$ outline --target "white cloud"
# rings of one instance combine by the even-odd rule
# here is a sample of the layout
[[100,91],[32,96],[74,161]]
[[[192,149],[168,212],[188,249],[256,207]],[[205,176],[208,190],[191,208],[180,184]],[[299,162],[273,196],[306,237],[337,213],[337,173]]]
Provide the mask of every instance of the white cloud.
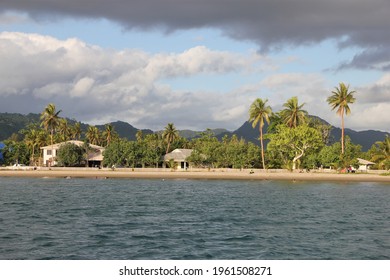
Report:
[[77,81],[70,92],[70,96],[73,97],[80,97],[88,95],[93,86],[94,82],[95,82],[94,79],[88,77],[84,77]]
[[[112,121],[120,119],[142,127],[161,128],[169,121],[193,128],[201,126],[201,121],[216,125],[223,121],[227,122],[245,113],[238,97],[233,94],[183,91],[175,91],[168,85],[163,83],[164,79],[179,77],[194,77],[199,74],[222,75],[229,73],[248,73],[258,66],[263,58],[255,53],[244,55],[227,52],[211,50],[203,46],[194,47],[181,53],[168,53],[151,54],[138,50],[125,50],[119,51],[101,48],[87,44],[76,38],[61,40],[48,36],[21,33],[3,32],[0,36],[0,95],[4,101],[0,105],[0,111],[19,112],[20,102],[31,104],[30,111],[39,112],[51,101],[69,117],[88,122]],[[228,113],[221,119],[214,114],[215,110],[222,109]],[[265,64],[270,65],[269,60]]]
[[356,104],[353,109],[353,113],[351,115],[347,120],[347,124],[354,127],[359,130],[378,130],[379,127],[384,131],[390,132],[390,102],[382,103],[374,104],[368,107],[363,104]]
[[[287,99],[297,95],[300,103],[306,102],[305,109],[311,114],[319,116],[339,127],[340,119],[325,101],[333,88],[321,73],[276,73],[279,69],[270,58],[250,52],[245,55],[221,51],[211,50],[203,46],[194,47],[181,53],[162,53],[152,54],[139,50],[119,50],[105,49],[87,44],[76,38],[61,40],[48,36],[21,33],[3,32],[0,36],[0,112],[41,112],[49,102],[55,103],[65,116],[86,122],[103,123],[118,120],[126,121],[140,128],[162,129],[168,122],[173,122],[179,128],[201,129],[221,127],[234,130],[248,119],[247,111],[252,101],[258,97],[267,98],[274,111],[279,110]],[[357,89],[356,103],[351,105],[352,113],[346,120],[347,127],[358,129],[377,129],[389,131],[390,107],[390,74],[386,74],[374,83]],[[226,92],[214,90],[210,92],[208,83],[200,90],[192,91],[188,89],[175,90],[166,81],[170,79],[184,77],[189,79],[202,75],[223,77],[227,74],[241,76],[251,75],[256,76],[260,72],[259,80],[245,79]]]

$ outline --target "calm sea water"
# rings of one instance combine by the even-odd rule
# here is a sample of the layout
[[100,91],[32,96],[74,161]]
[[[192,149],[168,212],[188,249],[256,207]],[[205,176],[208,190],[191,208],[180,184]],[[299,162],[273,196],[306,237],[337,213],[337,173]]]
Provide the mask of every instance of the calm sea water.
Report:
[[258,181],[174,180],[146,180],[38,179],[0,178],[0,259],[390,259],[390,183],[350,183]]

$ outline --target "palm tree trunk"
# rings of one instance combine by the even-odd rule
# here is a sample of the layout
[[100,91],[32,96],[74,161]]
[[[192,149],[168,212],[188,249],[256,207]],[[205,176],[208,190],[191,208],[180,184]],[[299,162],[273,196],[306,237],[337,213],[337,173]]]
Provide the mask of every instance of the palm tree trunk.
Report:
[[167,149],[166,150],[166,154],[168,154],[170,146],[170,142],[168,141]]
[[32,164],[34,164],[34,156],[35,150],[35,146],[33,143],[32,150],[32,154],[30,162],[30,166]]
[[344,109],[343,108],[341,114],[342,126],[342,130],[341,141],[342,153],[343,156],[344,152]]
[[263,137],[263,132],[261,127],[260,130],[260,136],[261,152],[262,160],[263,170],[265,170],[265,165],[264,152]]
[[54,132],[52,127],[51,132],[51,144],[52,148],[51,153],[51,158],[50,167],[52,166],[53,162],[54,145],[53,142],[53,134]]

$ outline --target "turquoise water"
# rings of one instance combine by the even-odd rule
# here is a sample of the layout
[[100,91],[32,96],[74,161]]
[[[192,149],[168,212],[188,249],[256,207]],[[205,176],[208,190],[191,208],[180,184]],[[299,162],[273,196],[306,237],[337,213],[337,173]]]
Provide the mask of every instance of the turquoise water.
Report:
[[341,183],[309,182],[197,180],[148,180],[40,179],[0,178],[0,259],[390,259],[390,183]]

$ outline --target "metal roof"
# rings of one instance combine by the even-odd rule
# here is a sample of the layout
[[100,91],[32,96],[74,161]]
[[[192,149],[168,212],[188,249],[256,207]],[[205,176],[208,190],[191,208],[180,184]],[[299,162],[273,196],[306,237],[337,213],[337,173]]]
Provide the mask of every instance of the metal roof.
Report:
[[364,165],[374,165],[375,163],[374,162],[370,162],[370,161],[359,158],[357,158],[359,163],[359,164]]

